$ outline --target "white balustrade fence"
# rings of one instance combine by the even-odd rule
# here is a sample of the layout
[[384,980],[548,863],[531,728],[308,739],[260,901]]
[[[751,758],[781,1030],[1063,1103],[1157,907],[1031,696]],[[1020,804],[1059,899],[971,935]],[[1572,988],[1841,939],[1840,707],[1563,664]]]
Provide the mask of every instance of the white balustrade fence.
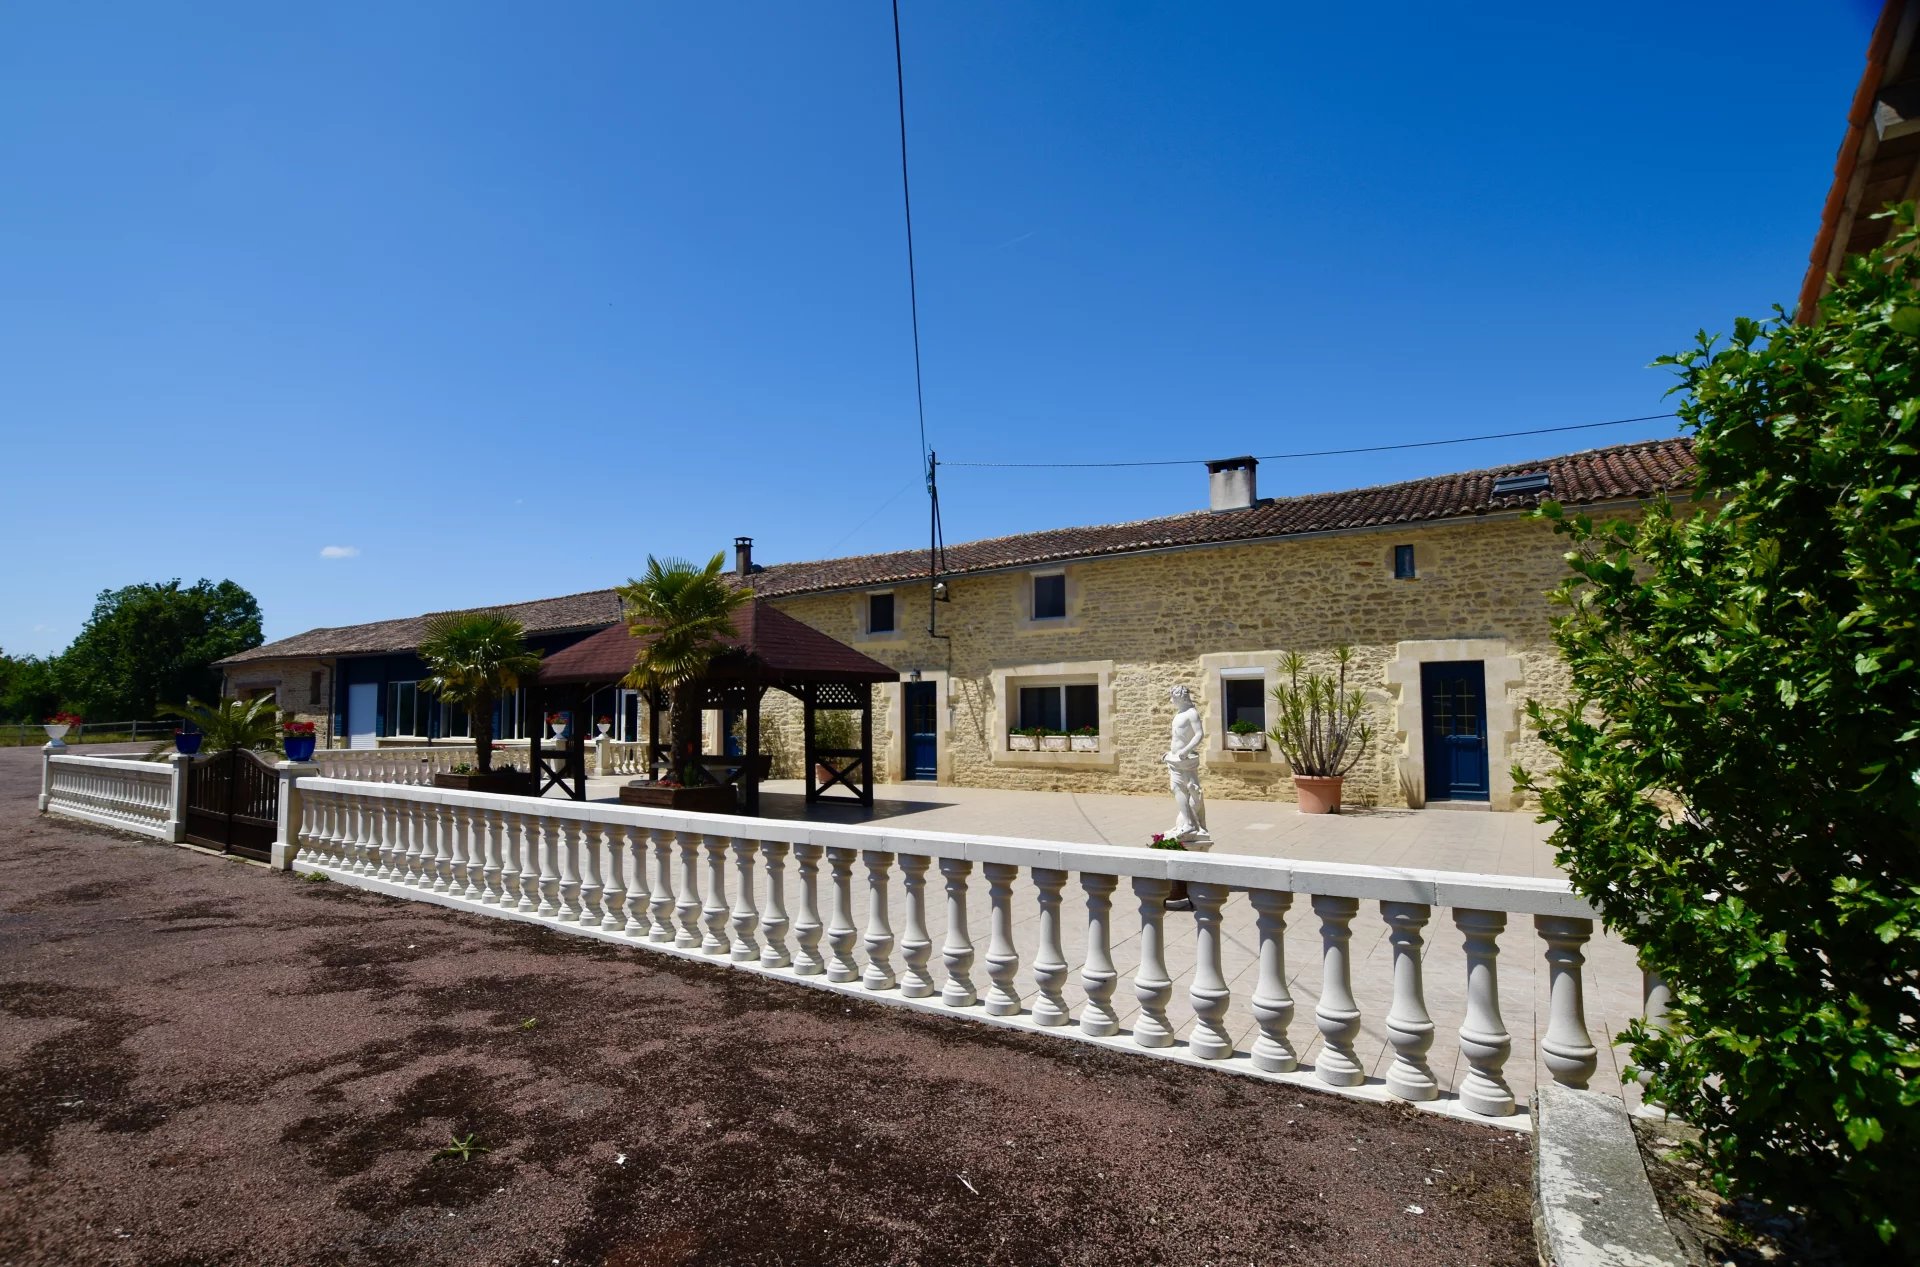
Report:
[[42,788],[39,805],[42,810],[171,841],[183,839],[185,811],[185,759],[156,762],[130,758],[89,757],[47,754],[43,760]]
[[[1584,1087],[1598,1061],[1586,1024],[1584,948],[1597,915],[1561,881],[1383,868],[661,812],[601,803],[558,802],[303,777],[293,811],[300,868],[368,888],[716,961],[938,1012],[1028,1028],[1263,1076],[1418,1104],[1523,1128],[1506,1072],[1512,1051],[1496,967],[1501,945],[1542,956],[1539,997],[1522,1003],[1529,1034],[1535,1006],[1547,1015],[1537,1064],[1558,1082]],[[1385,979],[1354,982],[1354,938],[1391,947]],[[1428,976],[1449,963],[1446,1005],[1461,1012],[1445,1034],[1430,1016]],[[1164,910],[1171,881],[1186,882],[1192,913]]]
[[[441,744],[431,746],[328,749],[316,749],[311,760],[328,776],[359,781],[431,786],[435,773],[451,773],[457,765],[477,764],[477,749],[470,744]],[[524,772],[529,763],[529,744],[525,740],[495,742],[493,764],[511,763]]]
[[596,772],[603,777],[623,775],[648,775],[647,755],[648,743],[640,741],[620,741],[607,739],[597,741],[596,750],[598,754]]

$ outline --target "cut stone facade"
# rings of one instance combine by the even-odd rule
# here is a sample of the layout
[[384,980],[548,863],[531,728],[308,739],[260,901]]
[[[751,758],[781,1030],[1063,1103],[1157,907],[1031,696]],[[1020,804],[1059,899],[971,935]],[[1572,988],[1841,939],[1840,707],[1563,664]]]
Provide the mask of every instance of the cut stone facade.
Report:
[[251,698],[271,692],[284,719],[315,723],[318,746],[332,747],[334,673],[332,660],[316,659],[278,659],[228,665],[225,670],[224,693],[227,697]]
[[[1367,698],[1376,741],[1345,785],[1349,804],[1420,805],[1426,800],[1419,665],[1434,660],[1481,661],[1485,665],[1490,808],[1522,809],[1509,766],[1544,771],[1550,754],[1523,725],[1525,700],[1563,701],[1569,677],[1551,643],[1549,591],[1566,575],[1563,543],[1546,523],[1510,516],[1068,562],[1066,616],[1036,621],[1030,597],[1036,568],[948,578],[950,600],[936,608],[941,639],[927,637],[927,587],[897,585],[898,630],[877,638],[866,633],[866,590],[773,598],[783,611],[936,688],[940,782],[974,786],[1085,792],[1164,793],[1168,778],[1160,762],[1173,714],[1168,688],[1179,682],[1191,687],[1209,726],[1205,781],[1210,797],[1294,800],[1290,772],[1278,753],[1226,750],[1222,678],[1260,675],[1263,691],[1276,683],[1281,653],[1298,650],[1314,669],[1330,670],[1338,643],[1354,647],[1348,683]],[[1098,752],[1013,751],[1008,744],[1021,686],[1087,683],[1098,689]],[[877,781],[896,782],[905,764],[901,684],[877,687],[875,723]],[[1413,545],[1416,577],[1395,579],[1395,546]]]

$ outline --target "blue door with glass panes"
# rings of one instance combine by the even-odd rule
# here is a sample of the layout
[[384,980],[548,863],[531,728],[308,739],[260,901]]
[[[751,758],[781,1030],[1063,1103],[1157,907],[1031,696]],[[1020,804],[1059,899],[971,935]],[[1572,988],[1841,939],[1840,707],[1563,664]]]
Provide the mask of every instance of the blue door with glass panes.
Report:
[[1489,796],[1489,767],[1484,690],[1485,675],[1483,661],[1426,663],[1422,667],[1422,691],[1425,737],[1426,800],[1487,801]]
[[913,780],[937,780],[936,685],[931,682],[908,682],[903,687],[903,699],[906,727],[906,778]]

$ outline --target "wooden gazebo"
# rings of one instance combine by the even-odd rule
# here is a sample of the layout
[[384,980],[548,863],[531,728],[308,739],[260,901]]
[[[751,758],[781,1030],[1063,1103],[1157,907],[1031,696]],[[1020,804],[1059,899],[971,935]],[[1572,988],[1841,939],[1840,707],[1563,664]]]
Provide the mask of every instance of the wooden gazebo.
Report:
[[[769,687],[795,696],[803,704],[803,757],[809,802],[818,801],[831,787],[843,786],[863,804],[873,805],[873,684],[899,680],[898,672],[758,599],[734,614],[734,634],[699,686],[702,709],[736,710],[745,714],[745,744],[736,771],[726,761],[702,762],[716,780],[740,787],[742,809],[751,815],[759,809],[761,701]],[[644,646],[623,624],[611,627],[546,658],[530,688],[529,715],[544,718],[550,708],[572,709],[575,717],[562,752],[543,750],[537,727],[530,752],[537,796],[557,786],[575,800],[585,800],[585,725],[580,723],[595,693],[624,680]],[[858,749],[820,749],[815,744],[815,715],[821,710],[859,710],[861,742]],[[663,732],[669,701],[650,691],[647,698],[650,772],[672,769],[672,755]]]

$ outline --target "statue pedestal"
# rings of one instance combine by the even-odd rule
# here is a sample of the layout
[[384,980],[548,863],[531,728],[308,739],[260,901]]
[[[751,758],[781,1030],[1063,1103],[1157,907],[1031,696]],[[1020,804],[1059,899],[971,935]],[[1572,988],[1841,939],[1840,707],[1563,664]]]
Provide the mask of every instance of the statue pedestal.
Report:
[[1213,846],[1214,840],[1209,833],[1204,830],[1195,831],[1179,834],[1177,838],[1186,850],[1196,852],[1209,852]]

